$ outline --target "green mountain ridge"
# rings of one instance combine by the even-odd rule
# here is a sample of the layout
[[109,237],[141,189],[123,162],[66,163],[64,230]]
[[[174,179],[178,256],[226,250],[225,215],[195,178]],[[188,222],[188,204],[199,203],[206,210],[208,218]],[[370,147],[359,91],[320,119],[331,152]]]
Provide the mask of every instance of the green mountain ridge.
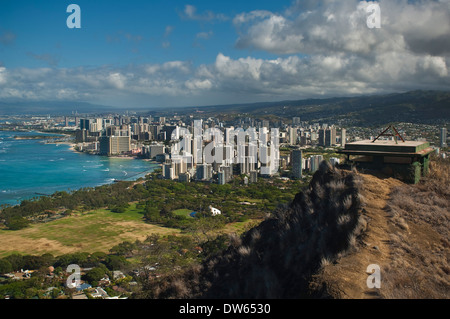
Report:
[[[245,104],[223,105],[195,108],[195,110],[203,111],[202,116],[235,116],[264,117],[268,119],[277,118],[291,119],[295,116],[299,116],[304,121],[314,121],[329,122],[343,121],[355,125],[378,125],[393,122],[431,123],[444,122],[450,117],[450,91],[411,91],[404,93],[336,98],[299,100]],[[179,114],[192,112],[194,108],[173,110]]]
[[290,121],[292,117],[299,116],[302,121],[333,122],[358,126],[382,125],[393,122],[405,122],[431,124],[444,123],[450,118],[450,91],[429,91],[418,90],[401,93],[396,93],[380,95],[367,95],[348,97],[338,97],[319,99],[285,100],[283,101],[199,106],[140,108],[115,107],[84,102],[67,101],[61,102],[56,101],[12,103],[0,102],[0,114],[56,114],[69,114],[76,110],[80,114],[105,114],[117,112],[134,111],[140,114],[157,115],[161,116],[198,114],[197,117],[217,117],[222,120],[233,119],[240,117],[253,117],[277,120],[281,118]]

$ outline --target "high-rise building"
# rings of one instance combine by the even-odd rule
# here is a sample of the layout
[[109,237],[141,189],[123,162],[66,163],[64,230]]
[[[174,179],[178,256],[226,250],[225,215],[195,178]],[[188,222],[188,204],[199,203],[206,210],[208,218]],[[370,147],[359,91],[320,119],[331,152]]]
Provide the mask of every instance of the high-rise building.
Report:
[[225,174],[223,171],[219,171],[218,174],[218,184],[223,185],[227,184],[226,183]]
[[203,121],[201,120],[194,120],[193,126],[193,130],[192,143],[191,152],[193,156],[193,160],[194,164],[195,165],[203,163]]
[[242,158],[244,159],[243,160],[240,164],[240,174],[248,174],[253,170],[254,170],[257,163],[256,162],[255,158],[251,156],[246,156]]
[[90,129],[90,125],[91,121],[90,119],[80,119],[79,122],[79,126],[80,130],[84,130],[83,129],[89,130]]
[[323,146],[327,147],[332,146],[336,144],[336,129],[333,125],[332,127],[319,129],[318,140],[318,145]]
[[297,143],[297,128],[295,127],[289,127],[289,141],[290,145],[296,145]]
[[325,146],[330,147],[328,146],[332,146],[336,144],[336,129],[333,125],[333,127],[331,127],[325,131]]
[[100,146],[99,151],[100,155],[118,155],[127,152],[131,150],[131,143],[130,136],[102,136],[99,138]]
[[102,131],[103,127],[103,119],[101,118],[98,118],[91,120],[89,126],[89,130],[92,132],[98,132]]
[[251,171],[250,170],[250,175],[249,182],[252,183],[256,183],[258,179],[258,172],[255,170]]
[[345,147],[346,141],[346,130],[345,128],[341,128],[341,146],[344,147]]
[[161,144],[156,144],[158,145],[150,145],[149,148],[149,156],[150,158],[154,158],[159,154],[164,154],[165,152],[165,146]]
[[173,164],[170,160],[168,161],[167,161],[162,165],[163,175],[164,178],[173,180],[174,178],[175,180],[175,169]]
[[320,164],[323,160],[323,156],[321,155],[312,155],[310,158],[310,172],[314,173],[315,172],[318,170]]
[[197,180],[210,180],[212,177],[212,165],[210,164],[198,164],[197,167],[196,176]]
[[191,178],[191,176],[189,172],[185,172],[187,173],[183,173],[179,174],[178,179],[181,182],[190,182]]
[[302,150],[293,150],[292,153],[292,174],[294,178],[301,179],[302,177]]
[[75,142],[78,143],[82,143],[87,141],[88,139],[88,131],[85,129],[81,129],[83,130],[78,129],[77,131],[76,129]]
[[260,160],[262,165],[260,169],[260,175],[273,175],[278,172],[280,159],[279,144],[280,136],[278,128],[273,128],[270,133],[270,145],[268,148],[266,145],[269,141],[263,140],[260,135],[261,142],[264,144],[260,148]]
[[175,125],[166,125],[162,127],[161,131],[166,133],[165,138],[168,142],[169,141],[172,139],[172,132],[174,132],[177,128],[177,126]]
[[232,178],[233,171],[233,167],[228,165],[223,165],[219,167],[219,174],[222,173],[222,178],[224,179],[224,183],[225,183],[229,182]]
[[176,155],[172,156],[172,167],[174,170],[175,179],[176,177],[177,179],[179,175],[187,172],[187,168],[188,162],[182,155]]
[[321,146],[325,146],[325,134],[326,130],[325,128],[321,128],[320,130],[319,128],[318,135],[318,144]]
[[161,128],[161,126],[159,125],[150,125],[149,127],[149,131],[151,134],[153,138],[153,139],[157,139],[159,134],[160,134]]
[[300,119],[300,117],[293,117],[292,122],[293,126],[297,126],[301,124]]
[[440,131],[440,147],[446,147],[447,145],[447,129],[445,128],[441,128]]

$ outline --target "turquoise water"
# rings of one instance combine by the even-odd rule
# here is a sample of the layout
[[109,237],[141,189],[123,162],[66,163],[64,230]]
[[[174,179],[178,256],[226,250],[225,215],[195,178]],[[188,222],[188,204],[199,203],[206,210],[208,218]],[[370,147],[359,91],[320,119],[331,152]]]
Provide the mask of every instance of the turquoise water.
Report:
[[136,180],[157,168],[158,164],[136,159],[109,158],[105,156],[90,155],[73,151],[68,144],[47,144],[42,142],[45,140],[15,140],[13,136],[32,135],[38,135],[38,132],[14,132],[0,131],[0,204],[6,204],[13,205],[18,204],[24,199],[29,199],[44,194],[50,195],[57,191],[67,191],[79,189],[83,187],[93,187],[111,183],[116,179],[121,180]]

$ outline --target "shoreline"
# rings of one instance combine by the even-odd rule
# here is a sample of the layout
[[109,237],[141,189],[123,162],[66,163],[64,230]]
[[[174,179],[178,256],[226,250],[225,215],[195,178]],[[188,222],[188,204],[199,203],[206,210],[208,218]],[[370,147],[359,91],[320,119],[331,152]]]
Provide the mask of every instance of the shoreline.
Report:
[[[145,178],[159,167],[157,162],[151,159],[139,158],[135,156],[111,156],[108,158],[123,159],[135,159],[147,162],[137,165],[142,166],[142,170],[134,173],[126,168],[128,175],[123,180],[133,182],[140,178]],[[18,197],[14,196],[14,194],[10,194],[11,196],[5,196],[4,198],[5,202],[0,203],[10,206],[16,206],[21,204],[25,200],[30,200],[36,196],[35,191],[31,191],[30,195],[24,194],[17,195]],[[88,155],[96,155],[102,157],[109,157],[101,155],[78,151],[74,148],[78,145],[72,141],[53,141],[47,144],[55,144],[58,146],[61,144],[65,145],[69,148],[61,147],[60,152],[67,152],[67,150],[78,153],[84,153]],[[115,180],[111,179],[107,182],[101,182],[100,184],[92,185],[86,185],[90,183],[88,182],[78,187],[69,187],[71,191],[86,187],[94,188],[98,186],[109,185],[113,184]],[[63,189],[56,187],[54,191],[49,191],[47,195],[51,196],[55,193]],[[22,192],[22,188],[14,188],[13,191]],[[120,177],[111,177],[118,181],[123,179]],[[131,165],[130,167],[137,164],[126,164],[124,161],[123,165]],[[117,163],[111,165],[117,165],[121,162],[115,161],[110,161]],[[44,144],[36,141],[32,143],[38,142],[35,144]],[[34,188],[39,189],[38,185]],[[8,160],[5,156],[5,160]]]

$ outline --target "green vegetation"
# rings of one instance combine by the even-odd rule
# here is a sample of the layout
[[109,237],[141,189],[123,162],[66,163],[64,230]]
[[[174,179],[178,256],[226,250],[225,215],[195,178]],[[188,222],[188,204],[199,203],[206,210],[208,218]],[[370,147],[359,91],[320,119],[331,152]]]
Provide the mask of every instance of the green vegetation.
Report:
[[[65,215],[99,209],[108,208],[112,211],[121,214],[126,212],[131,202],[137,202],[137,207],[143,209],[145,219],[149,222],[158,223],[170,227],[184,229],[191,219],[183,213],[177,215],[174,211],[184,209],[198,212],[200,216],[209,215],[209,206],[218,207],[227,218],[227,222],[238,221],[243,214],[249,218],[260,218],[272,210],[279,204],[289,202],[303,184],[297,181],[286,181],[279,179],[264,179],[260,178],[258,182],[244,187],[243,180],[239,177],[235,178],[232,183],[224,185],[208,183],[181,183],[176,181],[156,179],[153,173],[144,183],[120,182],[93,188],[84,188],[70,193],[66,192],[57,192],[50,197],[42,197],[22,201],[20,205],[12,206],[3,206],[0,212],[0,221],[10,229],[19,229],[24,227],[24,220],[17,217],[21,217],[33,223],[50,220]],[[254,200],[261,200],[250,206],[236,205],[235,198],[239,198],[243,201]]]
[[[222,185],[205,183],[179,183],[168,180],[154,180],[147,190],[148,199],[140,204],[145,205],[145,219],[150,222],[157,223],[170,227],[185,229],[196,220],[188,215],[193,211],[197,212],[196,217],[206,217],[210,215],[209,206],[219,208],[228,223],[242,221],[243,217],[257,219],[272,211],[278,205],[290,201],[301,186],[301,182],[295,181],[286,181],[275,179],[267,180],[261,179],[256,183],[243,187],[240,179],[236,178],[233,184]],[[253,202],[254,205],[246,205],[239,202]],[[237,197],[240,201],[236,202]]]
[[[428,123],[444,123],[450,116],[450,91],[431,91],[417,90],[408,92],[383,95],[375,95],[318,99],[311,99],[243,104],[209,106],[202,109],[204,117],[216,117],[223,121],[231,121],[245,117],[253,117],[291,121],[292,117],[301,115],[302,121],[320,121],[325,123],[339,121],[347,125],[367,127],[374,125],[383,125],[393,122]],[[199,108],[180,108],[176,109],[177,114],[191,114]]]
[[143,218],[143,210],[135,203],[130,203],[129,209],[122,213],[115,213],[108,209],[104,208],[83,212],[74,211],[71,215],[48,221],[31,223],[27,228],[13,231],[5,229],[0,229],[0,240],[3,244],[0,248],[0,257],[5,256],[14,252],[24,254],[48,253],[57,254],[78,251],[92,252],[99,251],[107,252],[113,246],[123,241],[141,239],[146,237],[150,233],[165,235],[181,232],[179,230],[145,222]]
[[193,217],[189,215],[192,213],[192,210],[188,209],[178,209],[171,212],[178,216],[191,217]]
[[[241,234],[259,223],[278,206],[292,201],[295,195],[306,184],[301,181],[294,181],[275,178],[268,179],[260,178],[257,183],[244,185],[242,176],[237,176],[232,183],[224,185],[196,182],[187,183],[158,179],[156,172],[145,179],[134,182],[122,182],[71,192],[58,192],[49,197],[43,197],[25,201],[17,206],[3,206],[0,215],[4,230],[0,228],[0,241],[6,245],[0,252],[0,274],[15,272],[25,269],[34,270],[30,278],[19,281],[6,279],[0,283],[0,297],[21,298],[67,298],[73,293],[63,285],[68,275],[65,270],[69,264],[76,264],[83,268],[91,268],[82,274],[82,280],[94,286],[103,285],[101,279],[105,277],[111,278],[113,270],[121,270],[128,274],[127,281],[118,285],[128,292],[134,289],[128,284],[132,279],[138,282],[140,290],[145,283],[138,274],[145,273],[150,276],[160,276],[198,264],[230,246],[230,234]],[[211,215],[210,206],[220,209],[222,214],[215,216]],[[107,289],[109,296],[122,295],[108,285]],[[49,266],[54,266],[54,272],[49,275]],[[196,211],[195,218],[189,214]]]
[[[202,246],[215,252],[199,264],[194,263],[189,267],[184,267],[166,274],[162,274],[156,278],[143,277],[143,288],[137,294],[136,298],[188,298],[229,298],[269,299],[304,298],[312,297],[309,281],[316,274],[324,260],[336,261],[343,254],[355,251],[357,239],[362,233],[367,221],[362,219],[360,212],[361,207],[360,194],[362,187],[362,180],[355,172],[343,171],[333,167],[328,162],[323,162],[319,169],[314,175],[309,186],[300,193],[287,205],[280,206],[271,217],[266,219],[240,236],[231,236],[226,243],[216,237],[217,241],[209,240]],[[222,244],[229,247],[224,251]]]
[[[127,262],[124,257],[112,254],[108,255],[101,252],[95,253],[82,253],[66,254],[56,257],[50,254],[45,254],[41,256],[34,256],[14,254],[0,260],[0,273],[13,272],[17,272],[23,269],[34,269],[29,279],[18,280],[14,279],[8,279],[0,285],[0,298],[8,297],[14,299],[45,299],[66,298],[73,294],[74,291],[66,288],[65,283],[69,274],[64,271],[69,264],[76,264],[82,267],[89,267],[89,269],[82,274],[81,279],[95,286],[99,284],[100,280],[106,277],[111,280],[109,286],[119,285],[128,283],[127,281],[119,280],[114,280],[112,272],[125,266]],[[47,266],[54,265],[53,270]]]
[[[65,283],[69,275],[66,271],[68,265],[75,264],[82,268],[81,280],[93,286],[104,286],[109,296],[130,296],[133,289],[129,284],[133,280],[142,284],[144,278],[166,275],[176,270],[197,264],[227,248],[229,244],[229,237],[225,235],[213,236],[208,240],[196,236],[194,232],[200,232],[214,228],[203,223],[202,226],[192,228],[193,236],[161,236],[154,234],[141,241],[137,240],[133,242],[125,241],[111,248],[108,253],[100,252],[89,253],[85,252],[70,253],[57,256],[51,254],[33,255],[12,254],[0,260],[0,274],[18,272],[22,269],[34,269],[30,278],[21,280],[7,279],[0,283],[0,298],[8,297],[12,299],[43,299],[68,298],[75,292],[66,287]],[[113,273],[116,269],[129,274],[123,279],[114,278]],[[112,288],[121,288],[127,292],[118,292]],[[110,279],[103,284],[102,279]],[[52,271],[48,265],[54,266]]]
[[22,217],[18,216],[12,216],[5,221],[5,226],[10,230],[19,230],[29,226],[30,222],[26,219]]

